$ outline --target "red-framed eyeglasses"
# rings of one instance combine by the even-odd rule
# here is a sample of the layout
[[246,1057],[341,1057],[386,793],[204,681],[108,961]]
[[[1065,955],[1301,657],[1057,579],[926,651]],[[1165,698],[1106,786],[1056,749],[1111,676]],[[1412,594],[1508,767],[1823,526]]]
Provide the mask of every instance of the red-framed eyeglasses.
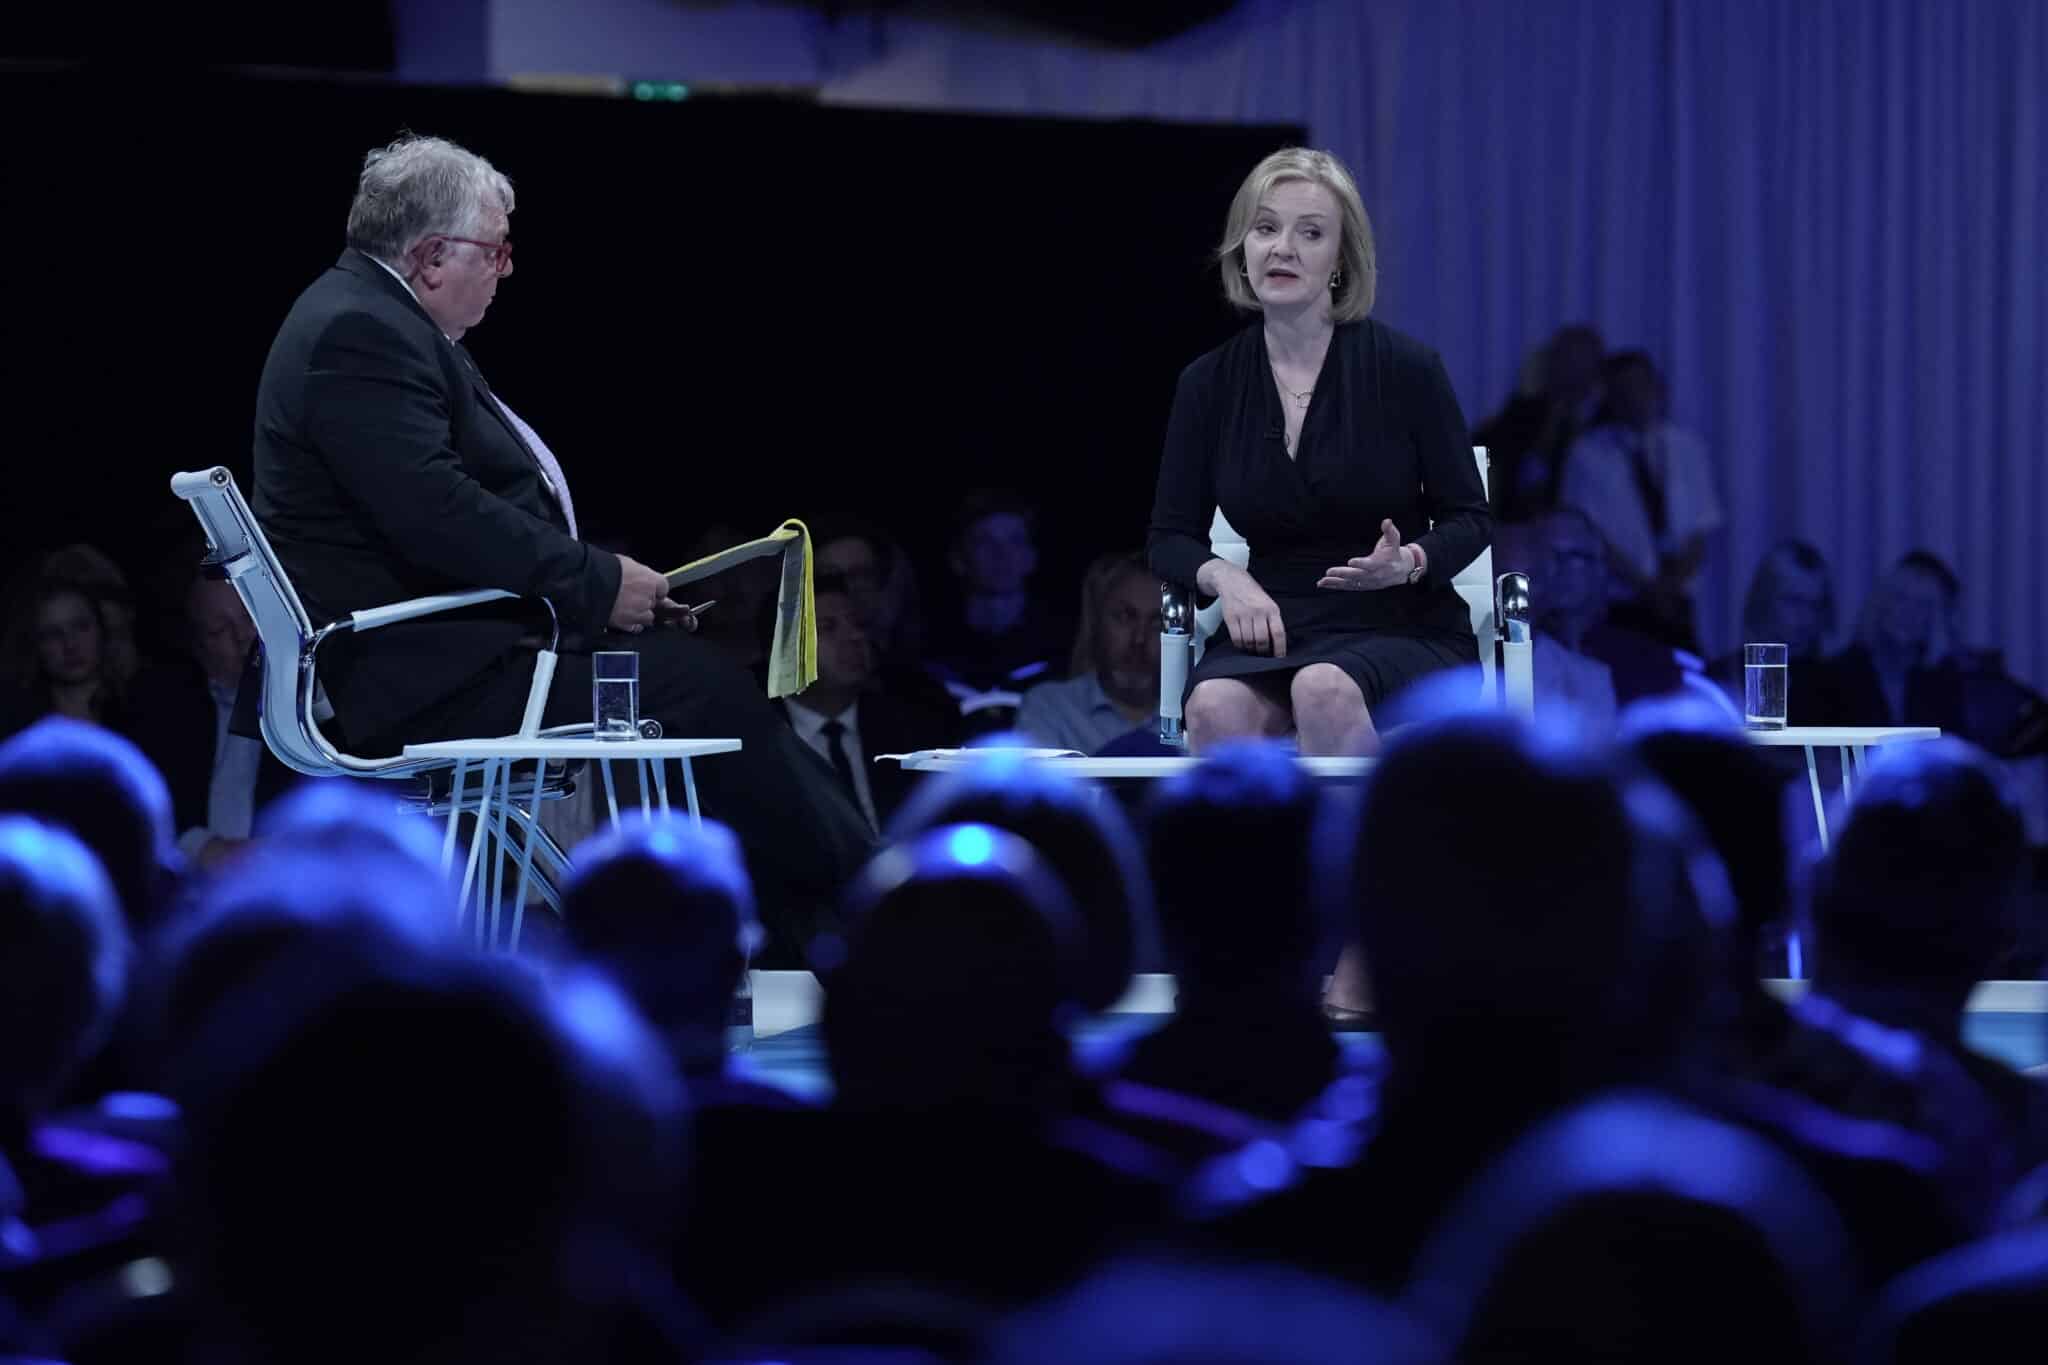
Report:
[[487,264],[500,276],[510,273],[512,266],[512,243],[509,236],[501,242],[490,242],[441,234],[436,234],[428,240],[436,239],[451,242],[475,245],[485,250]]

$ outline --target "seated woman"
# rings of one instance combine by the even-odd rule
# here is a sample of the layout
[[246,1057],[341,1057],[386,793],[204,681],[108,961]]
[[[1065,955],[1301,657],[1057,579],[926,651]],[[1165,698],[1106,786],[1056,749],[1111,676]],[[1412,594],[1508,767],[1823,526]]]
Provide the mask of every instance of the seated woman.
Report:
[[[1151,523],[1147,554],[1154,573],[1221,601],[1224,626],[1194,671],[1183,712],[1197,751],[1228,737],[1297,734],[1304,754],[1366,754],[1379,747],[1373,716],[1400,688],[1432,671],[1477,663],[1478,645],[1452,579],[1488,545],[1491,523],[1466,424],[1439,358],[1430,349],[1368,317],[1377,279],[1371,228],[1349,172],[1327,153],[1291,147],[1265,158],[1243,182],[1231,207],[1218,260],[1226,297],[1260,319],[1184,369],[1176,389]],[[1208,530],[1218,506],[1251,547],[1245,569],[1212,555]],[[1363,1008],[1363,979],[1347,958],[1329,1002],[1352,1013]]]

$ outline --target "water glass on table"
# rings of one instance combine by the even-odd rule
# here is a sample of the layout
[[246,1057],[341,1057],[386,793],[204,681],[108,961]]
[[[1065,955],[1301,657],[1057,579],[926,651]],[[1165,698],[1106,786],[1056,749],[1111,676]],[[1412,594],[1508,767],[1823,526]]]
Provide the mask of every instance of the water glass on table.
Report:
[[594,737],[604,740],[631,740],[636,736],[638,724],[638,654],[631,651],[610,651],[592,653]]
[[1755,730],[1777,730],[1786,728],[1788,711],[1788,646],[1781,643],[1757,643],[1744,645],[1744,722],[1747,728]]

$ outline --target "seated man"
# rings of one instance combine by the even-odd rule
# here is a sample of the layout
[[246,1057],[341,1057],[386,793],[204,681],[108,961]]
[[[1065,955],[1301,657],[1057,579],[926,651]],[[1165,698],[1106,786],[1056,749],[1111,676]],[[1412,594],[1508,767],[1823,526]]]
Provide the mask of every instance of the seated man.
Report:
[[[1071,622],[1058,617],[1030,587],[1039,559],[1032,510],[1012,494],[986,490],[967,495],[959,508],[948,563],[957,581],[950,609],[936,617],[927,641],[927,668],[966,706],[978,700],[985,704],[972,714],[1007,710],[991,700],[1044,680],[1058,677],[1071,640]],[[1010,722],[1014,713],[990,715],[987,726],[997,728]]]
[[[442,139],[409,136],[367,155],[348,220],[348,248],[296,301],[273,345],[260,381],[255,428],[254,510],[315,621],[423,595],[487,587],[548,598],[564,629],[564,646],[542,723],[551,725],[589,718],[592,649],[638,649],[642,711],[675,736],[739,737],[744,751],[701,764],[697,777],[705,809],[735,828],[757,876],[774,959],[791,960],[872,842],[869,829],[821,760],[801,747],[743,671],[689,633],[694,623],[653,568],[581,542],[566,478],[549,447],[492,392],[459,341],[483,316],[512,265],[508,223],[514,204],[511,183],[484,159]],[[321,657],[321,675],[350,749],[391,754],[408,742],[510,733],[519,725],[533,671],[532,634],[546,631],[545,613],[533,602],[501,602],[335,639]]]
[[1537,714],[1546,717],[1560,710],[1573,710],[1591,727],[1604,734],[1613,730],[1618,709],[1613,674],[1608,664],[1581,649],[1607,612],[1607,579],[1604,544],[1587,518],[1575,509],[1560,509],[1539,523],[1537,551],[1542,569],[1537,580],[1545,585],[1532,645],[1532,667]]
[[780,702],[797,736],[828,761],[841,784],[877,829],[890,820],[920,776],[894,762],[875,762],[877,755],[907,753],[922,749],[954,747],[960,739],[959,717],[934,712],[889,693],[871,690],[879,659],[843,579],[824,573],[814,583],[818,644],[818,678],[801,693]]
[[1159,589],[1141,551],[1103,555],[1091,565],[1083,584],[1080,625],[1075,637],[1069,678],[1042,683],[1025,692],[1015,726],[1039,745],[1095,754],[1110,742],[1141,727],[1157,732],[1160,686]]

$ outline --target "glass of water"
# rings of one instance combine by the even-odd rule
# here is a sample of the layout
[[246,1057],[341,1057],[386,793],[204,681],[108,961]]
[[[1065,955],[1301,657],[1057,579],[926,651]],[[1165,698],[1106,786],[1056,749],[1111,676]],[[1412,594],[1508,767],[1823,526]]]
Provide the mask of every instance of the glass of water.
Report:
[[630,651],[592,653],[594,737],[605,740],[630,740],[636,736],[638,719],[638,654]]
[[1788,646],[1781,643],[1761,643],[1744,645],[1744,722],[1749,729],[1773,730],[1786,728],[1788,709]]

